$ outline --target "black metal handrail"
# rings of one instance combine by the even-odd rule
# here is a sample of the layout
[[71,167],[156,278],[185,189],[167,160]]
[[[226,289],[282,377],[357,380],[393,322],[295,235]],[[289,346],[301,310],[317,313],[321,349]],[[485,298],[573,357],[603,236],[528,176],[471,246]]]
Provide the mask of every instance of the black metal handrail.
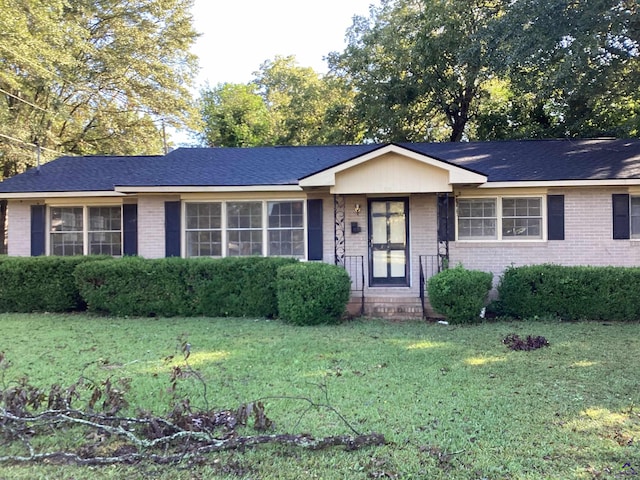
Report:
[[344,267],[351,279],[351,293],[360,293],[361,302],[360,313],[362,316],[364,313],[364,304],[365,298],[364,289],[365,283],[364,260],[364,255],[344,255]]
[[441,255],[419,255],[419,264],[420,298],[423,314],[423,318],[426,318],[426,285],[428,280],[443,269],[440,256]]

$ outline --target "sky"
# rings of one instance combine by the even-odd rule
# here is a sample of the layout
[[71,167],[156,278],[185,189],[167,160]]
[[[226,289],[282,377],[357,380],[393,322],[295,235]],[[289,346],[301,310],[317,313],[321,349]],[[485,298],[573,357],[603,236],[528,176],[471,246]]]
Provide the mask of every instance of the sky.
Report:
[[201,69],[197,81],[198,91],[207,84],[212,87],[220,83],[247,83],[253,79],[253,74],[264,61],[273,59],[277,55],[285,56],[294,55],[301,67],[312,67],[317,73],[326,73],[327,67],[323,59],[330,51],[342,51],[346,45],[345,36],[347,29],[351,26],[354,15],[368,15],[370,4],[379,4],[379,0],[195,0],[193,10],[195,30],[202,34],[192,50],[198,57]]

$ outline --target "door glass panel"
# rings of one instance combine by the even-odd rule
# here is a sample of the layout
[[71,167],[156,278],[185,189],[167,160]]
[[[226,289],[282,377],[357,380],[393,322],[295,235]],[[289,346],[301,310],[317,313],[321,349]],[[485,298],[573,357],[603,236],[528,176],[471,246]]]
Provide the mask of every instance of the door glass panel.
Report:
[[405,250],[393,250],[389,252],[390,254],[390,273],[391,277],[397,278],[401,277],[405,277]]
[[374,214],[386,214],[386,202],[382,202],[378,201],[376,202],[372,202],[371,205],[371,213]]
[[389,213],[399,215],[403,215],[404,213],[404,202],[398,202],[392,201],[387,203],[389,203]]
[[406,227],[404,215],[396,215],[389,218],[390,224],[390,237],[389,239],[390,243],[404,245],[406,240]]
[[374,216],[372,219],[372,242],[378,244],[387,244],[387,222],[386,217],[382,216]]
[[387,278],[387,251],[373,251],[373,278]]

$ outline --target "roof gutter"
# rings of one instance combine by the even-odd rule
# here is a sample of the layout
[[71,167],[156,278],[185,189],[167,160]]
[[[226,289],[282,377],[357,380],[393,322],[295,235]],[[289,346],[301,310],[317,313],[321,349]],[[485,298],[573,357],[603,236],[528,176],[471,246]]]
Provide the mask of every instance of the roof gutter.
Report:
[[245,186],[116,186],[114,191],[122,194],[141,193],[196,193],[219,192],[223,193],[230,192],[301,192],[304,190],[298,185],[249,185]]
[[7,199],[29,199],[52,198],[88,197],[126,197],[127,195],[123,193],[111,191],[65,191],[63,192],[8,192],[6,193],[0,192],[0,198]]

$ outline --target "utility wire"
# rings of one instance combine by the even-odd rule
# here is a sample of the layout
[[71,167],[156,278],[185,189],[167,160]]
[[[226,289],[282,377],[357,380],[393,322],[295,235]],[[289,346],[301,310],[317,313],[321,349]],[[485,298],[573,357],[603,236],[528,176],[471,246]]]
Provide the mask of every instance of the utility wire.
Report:
[[23,145],[36,148],[41,148],[39,149],[49,151],[58,155],[65,155],[64,153],[44,147],[18,139],[17,138],[2,134],[0,134],[0,137],[19,143]]
[[0,92],[1,92],[30,106],[40,110],[46,113],[50,113],[55,115],[59,114],[51,111],[39,106],[32,103],[7,91],[1,88],[0,87]]

